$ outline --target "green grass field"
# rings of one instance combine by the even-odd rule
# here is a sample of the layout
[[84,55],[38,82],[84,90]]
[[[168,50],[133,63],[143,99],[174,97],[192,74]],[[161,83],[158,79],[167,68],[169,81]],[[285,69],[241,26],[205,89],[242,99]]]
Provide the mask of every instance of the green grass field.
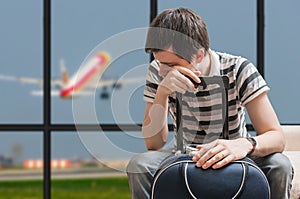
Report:
[[[54,199],[105,199],[130,199],[130,193],[127,178],[123,177],[114,177],[112,178],[84,179],[74,179],[60,180],[56,179],[51,181],[51,198]],[[33,180],[27,181],[21,180],[23,181],[0,181],[0,199],[43,199],[43,180]]]

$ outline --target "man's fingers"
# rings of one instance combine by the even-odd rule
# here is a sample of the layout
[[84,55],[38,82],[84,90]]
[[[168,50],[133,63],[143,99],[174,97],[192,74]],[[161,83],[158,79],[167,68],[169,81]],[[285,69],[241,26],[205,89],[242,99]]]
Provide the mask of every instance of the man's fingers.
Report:
[[195,88],[195,86],[193,82],[187,77],[183,75],[181,75],[180,80],[186,85],[191,89],[189,90],[194,90]]
[[[186,77],[178,70],[176,69],[172,70],[171,72],[174,76],[174,78],[172,78],[173,83],[177,85],[179,87],[183,88],[185,87],[181,85],[180,82],[185,85],[191,89],[194,89],[194,84]],[[179,81],[176,81],[177,80]]]
[[201,74],[200,71],[193,71],[184,67],[176,66],[173,68],[175,69],[181,73],[182,74],[188,76],[197,83],[200,83],[200,80],[198,76],[202,75]]
[[163,83],[162,85],[167,88],[171,91],[173,92],[175,91],[181,93],[185,93],[187,89],[187,85],[181,80],[176,77],[170,77],[170,80]]
[[[226,161],[222,162],[222,161],[228,157],[229,153],[225,150],[224,150],[217,153],[203,164],[202,167],[204,169],[206,169],[214,165],[221,166],[225,163],[226,163]],[[219,164],[220,163],[222,164]]]
[[[194,73],[197,77],[201,76],[201,72],[199,71],[193,71]],[[199,83],[200,83],[200,82],[199,81]]]
[[222,167],[228,164],[234,160],[234,157],[231,155],[229,155],[225,157],[221,160],[216,163],[212,166],[213,169],[217,169]]
[[[198,162],[197,160],[197,165],[198,167],[202,167],[204,164],[208,163],[208,165],[212,165],[211,164],[216,162],[220,157],[221,154],[218,154],[224,150],[225,149],[221,146],[219,145],[217,146],[212,148],[208,150],[201,156],[200,156]],[[202,154],[198,154],[200,155]]]
[[187,89],[187,85],[179,80],[175,79],[177,80],[174,80],[174,86],[176,91],[183,94],[185,93]]
[[194,82],[199,83],[200,81],[199,77],[197,75],[201,73],[198,71],[191,71],[191,70],[181,66],[176,66],[172,67],[162,67],[160,70],[160,75],[165,76],[165,77],[161,84],[172,92],[176,91],[181,93],[185,93],[188,87],[192,92],[195,88]]

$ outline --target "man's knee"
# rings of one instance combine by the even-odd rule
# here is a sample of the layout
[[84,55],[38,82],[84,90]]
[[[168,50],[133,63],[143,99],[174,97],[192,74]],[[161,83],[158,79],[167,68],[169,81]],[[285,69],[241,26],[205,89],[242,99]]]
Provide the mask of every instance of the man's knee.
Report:
[[284,176],[291,175],[293,172],[293,168],[291,163],[288,157],[281,153],[277,153],[270,155],[267,159],[267,160],[270,166],[269,172],[270,172],[274,173],[272,175],[276,174],[276,176],[281,175],[286,175]]
[[144,156],[141,155],[141,154],[137,154],[131,158],[127,166],[126,171],[128,173],[139,173],[142,169],[143,171],[143,162]]
[[130,160],[126,169],[127,173],[148,173],[151,168],[152,165],[150,165],[154,162],[153,157],[158,152],[154,151],[148,151],[146,152],[134,155]]

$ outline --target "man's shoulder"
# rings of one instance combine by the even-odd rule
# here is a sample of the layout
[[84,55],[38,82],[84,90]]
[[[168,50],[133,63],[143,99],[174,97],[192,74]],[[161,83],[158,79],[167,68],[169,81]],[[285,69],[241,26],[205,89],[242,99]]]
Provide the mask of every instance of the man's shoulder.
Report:
[[235,55],[223,52],[218,51],[214,51],[219,57],[220,58],[220,62],[223,63],[233,62],[231,61],[239,62],[237,61],[241,59],[245,59],[245,58],[239,55]]
[[215,51],[215,52],[219,57],[219,59],[222,71],[223,70],[230,69],[232,70],[240,68],[240,67],[245,61],[249,62],[245,57],[238,55],[229,54],[224,52],[219,52]]

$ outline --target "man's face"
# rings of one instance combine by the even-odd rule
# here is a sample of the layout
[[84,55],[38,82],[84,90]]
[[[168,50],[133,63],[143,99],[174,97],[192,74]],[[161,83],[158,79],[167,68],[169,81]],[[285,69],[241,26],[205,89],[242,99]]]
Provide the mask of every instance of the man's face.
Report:
[[186,60],[169,51],[158,51],[153,53],[154,58],[159,62],[160,66],[160,68],[159,75],[164,77],[174,66],[180,66],[185,67],[191,70],[193,69],[192,65]]

